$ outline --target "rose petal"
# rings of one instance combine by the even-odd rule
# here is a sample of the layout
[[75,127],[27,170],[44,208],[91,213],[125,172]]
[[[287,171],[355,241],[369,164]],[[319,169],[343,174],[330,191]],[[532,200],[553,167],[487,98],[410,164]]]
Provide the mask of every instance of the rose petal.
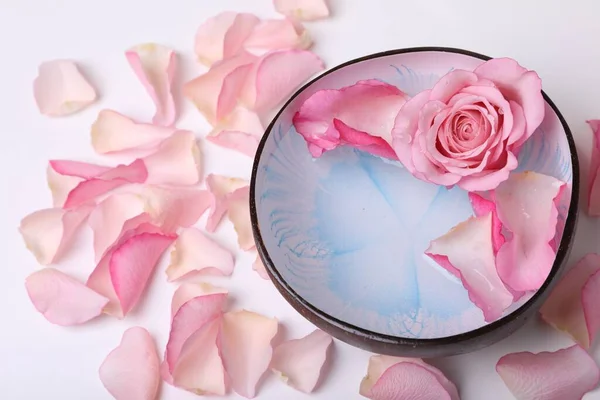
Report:
[[42,114],[55,117],[68,115],[81,110],[96,100],[96,91],[83,76],[74,62],[65,60],[54,60],[42,63],[39,67],[38,75],[33,83],[35,100],[39,109]]
[[229,196],[228,203],[228,209],[227,214],[229,219],[232,223],[236,232],[238,240],[238,244],[242,250],[249,250],[255,247],[255,244],[252,229],[249,208],[249,186],[247,186],[236,190]]
[[244,48],[249,52],[256,55],[263,55],[268,52],[274,50],[295,49],[304,50],[312,47],[312,40],[303,25],[290,17],[285,19],[272,19],[263,21],[256,26],[244,43]]
[[40,210],[32,213],[22,219],[19,229],[27,248],[32,252],[40,264],[45,265],[56,262],[68,248],[77,229],[88,216],[94,207],[89,206],[83,206],[70,210],[66,210],[59,208],[53,208]]
[[247,398],[253,398],[256,393],[256,385],[268,367],[272,356],[271,341],[278,331],[278,321],[274,318],[268,318],[249,311],[244,310],[240,311],[225,313],[223,317],[223,322],[221,335],[222,355],[226,371],[231,381],[232,388],[239,394]]
[[[483,311],[485,320],[489,322],[498,319],[506,308],[512,304],[513,296],[505,287],[496,270],[492,240],[492,216],[489,212],[486,216],[473,217],[455,227],[445,235],[432,241],[425,253],[430,256],[435,255],[446,256],[452,268],[449,272],[460,275],[463,285],[468,291],[469,297],[474,304]],[[446,267],[442,262],[439,266]]]
[[235,264],[234,258],[232,253],[205,235],[199,230],[195,228],[188,228],[181,233],[175,243],[173,251],[171,253],[171,262],[166,271],[167,276],[169,281],[173,281],[185,276],[192,272],[201,272],[205,274],[220,275],[231,275]]
[[186,83],[183,88],[184,93],[195,105],[211,125],[215,125],[232,111],[233,111],[237,103],[237,99],[244,81],[251,69],[252,63],[256,60],[255,56],[244,52],[236,56],[222,61],[212,66],[208,72]]
[[166,366],[163,371],[163,379],[171,377],[174,372],[186,341],[196,332],[211,322],[221,317],[227,298],[227,293],[222,291],[215,290],[197,285],[183,284],[176,292],[173,297],[172,312],[178,304],[179,306],[173,314],[169,339],[166,347],[164,362]]
[[599,291],[593,291],[598,281],[595,277],[600,270],[600,254],[588,254],[567,272],[555,287],[539,312],[543,320],[557,329],[569,333],[578,344],[585,348],[589,348],[597,332],[597,325],[600,315],[597,311],[596,302],[591,300]]
[[238,189],[248,186],[248,182],[240,178],[235,178],[212,174],[208,174],[206,181],[208,189],[211,195],[211,205],[206,227],[207,232],[214,232],[220,222],[227,211],[229,204],[230,195]]
[[162,235],[159,229],[151,225],[143,224],[136,228],[124,233],[116,244],[109,249],[102,258],[88,279],[87,286],[108,298],[110,302],[105,309],[106,313],[122,318],[135,306],[143,293],[150,277],[162,254],[177,237],[173,235]]
[[270,280],[270,276],[269,276],[263,263],[259,255],[258,254],[253,264],[253,269],[257,272],[260,277],[266,280]]
[[132,183],[142,183],[146,181],[148,177],[148,170],[142,160],[137,160],[127,165],[118,165],[117,167],[111,168],[96,176],[82,181],[74,188],[69,193],[64,203],[63,208],[68,209],[80,206],[93,201],[98,197],[107,193],[121,186]]
[[198,29],[195,39],[195,52],[200,62],[209,66],[220,60],[234,56],[240,51],[244,42],[251,33],[256,25],[260,22],[259,18],[252,14],[246,13],[223,12],[206,20]]
[[370,357],[367,375],[362,381],[360,387],[360,395],[376,400],[414,399],[425,400],[459,400],[458,392],[454,384],[446,378],[440,370],[424,362],[420,359],[395,357],[379,355]]
[[98,204],[98,205],[91,213],[88,220],[88,223],[92,229],[94,237],[94,249],[96,262],[100,261],[105,252],[120,236],[124,225],[126,221],[143,213],[145,208],[145,204],[142,198],[134,194],[123,193],[121,194],[113,194]]
[[99,370],[100,379],[107,390],[116,400],[154,400],[157,395],[160,381],[159,370],[159,360],[154,341],[146,329],[139,327],[132,327],[125,331],[118,347],[111,351],[102,364]]
[[212,199],[211,194],[206,190],[202,190],[187,188],[164,187],[158,186],[147,186],[142,190],[141,195],[146,201],[145,207],[153,222],[160,227],[163,232],[168,233],[174,232],[181,228],[186,228],[194,225],[210,206]]
[[150,149],[154,148],[162,141],[173,134],[176,130],[173,128],[159,126],[152,124],[138,123],[127,117],[115,111],[106,109],[101,111],[92,126],[91,131],[92,146],[97,153],[106,154],[121,152],[136,149]]
[[571,347],[553,352],[543,352],[535,354],[528,352],[514,353],[506,355],[499,360],[496,366],[496,370],[512,394],[519,400],[551,400],[580,399],[588,392],[597,386],[600,379],[600,370],[590,355],[577,344]]
[[325,1],[326,0],[274,0],[274,4],[275,8],[278,12],[291,18],[296,18],[294,19],[309,21],[327,18],[329,15],[329,10]]
[[[301,50],[286,50],[267,53],[254,63],[241,92],[241,101],[248,108],[259,113],[269,111],[291,94],[297,87],[314,74],[324,69],[323,61],[312,52]],[[287,71],[283,75],[281,71]]]
[[44,268],[28,276],[25,283],[29,297],[36,309],[51,323],[64,326],[78,325],[88,321],[101,314],[104,306],[108,303],[108,299],[91,290],[82,283],[64,273],[52,268]]
[[225,370],[223,364],[220,354],[218,339],[221,321],[218,317],[193,333],[185,343],[181,351],[181,355],[173,373],[173,382],[175,386],[180,387],[200,395],[217,395],[222,396],[226,394]]
[[147,169],[148,173],[147,183],[156,184],[183,185],[193,185],[201,182],[201,153],[193,133],[188,131],[178,131],[162,142],[156,152],[142,159]]
[[243,154],[253,157],[254,156],[260,140],[264,132],[264,129],[258,115],[244,108],[239,107],[223,120],[207,135],[206,139],[211,142],[222,147],[238,151]]
[[381,157],[397,160],[397,156],[387,141],[382,138],[374,136],[366,132],[356,130],[350,127],[343,122],[337,119],[333,119],[333,124],[335,128],[339,133],[341,142],[350,144],[360,150],[368,152]]
[[54,207],[62,207],[67,199],[69,193],[80,183],[86,179],[92,178],[102,174],[110,170],[110,167],[103,166],[76,161],[64,160],[50,160],[47,169],[47,182],[52,194]]
[[498,217],[495,203],[491,200],[489,200],[476,193],[470,192],[469,197],[475,216],[481,217],[491,213],[492,215],[492,238],[494,253],[495,255],[505,242],[505,238],[502,232],[502,224]]
[[593,217],[600,217],[600,120],[589,120],[588,123],[592,129],[593,133],[592,140],[592,153],[589,173],[588,200],[588,214]]
[[281,344],[274,349],[272,358],[270,368],[283,379],[285,383],[302,392],[309,393],[313,391],[317,384],[321,373],[322,368],[326,360],[328,350],[333,341],[332,337],[322,331],[317,329],[310,334],[302,338],[288,341]]
[[176,109],[171,87],[177,68],[177,57],[174,51],[164,46],[153,43],[147,43],[132,47],[125,53],[127,60],[145,89],[152,99],[156,107],[156,111],[153,120],[154,124],[162,126],[170,126],[174,124],[176,117]]
[[558,213],[556,209],[555,199],[560,195],[561,189],[565,184],[553,177],[528,171],[521,173],[512,173],[509,178],[497,187],[494,193],[499,218],[503,224],[513,235],[499,250],[496,259],[498,273],[504,282],[515,291],[537,290],[545,281],[551,269],[555,259],[555,252],[549,242],[554,239]]

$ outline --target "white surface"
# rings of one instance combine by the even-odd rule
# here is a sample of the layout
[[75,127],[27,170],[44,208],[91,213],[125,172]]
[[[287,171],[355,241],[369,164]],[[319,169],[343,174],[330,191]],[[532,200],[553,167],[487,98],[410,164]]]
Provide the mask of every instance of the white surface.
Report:
[[[92,153],[88,128],[101,108],[112,108],[138,119],[149,120],[154,112],[152,103],[126,63],[123,52],[129,46],[154,40],[179,50],[185,80],[200,72],[192,57],[193,35],[201,20],[226,9],[251,11],[262,17],[276,17],[269,0],[127,0],[86,1],[76,0],[1,0],[0,5],[0,48],[3,52],[0,79],[0,183],[0,235],[4,259],[0,289],[4,312],[0,330],[0,397],[7,400],[36,399],[110,399],[97,377],[97,369],[108,352],[117,345],[125,328],[140,323],[156,337],[161,354],[168,336],[170,298],[175,286],[165,282],[162,264],[137,310],[122,322],[104,317],[82,327],[66,329],[49,324],[30,304],[23,286],[24,278],[38,267],[17,233],[18,221],[28,213],[52,204],[45,180],[46,161],[57,157],[110,163]],[[582,165],[589,163],[591,136],[584,120],[600,117],[600,26],[597,19],[599,8],[595,0],[528,2],[513,0],[501,2],[464,1],[330,0],[335,17],[308,26],[316,41],[314,49],[330,67],[357,56],[394,48],[434,45],[458,47],[494,56],[510,56],[542,75],[544,89],[563,113],[575,135]],[[493,369],[498,358],[507,352],[553,350],[569,344],[569,339],[536,322],[501,343],[476,353],[433,361],[457,384],[464,400],[495,400],[512,398]],[[62,119],[49,119],[38,114],[32,95],[32,83],[40,62],[56,58],[71,58],[81,63],[101,94],[101,101],[78,115]],[[235,305],[280,318],[288,338],[310,333],[313,327],[286,304],[269,282],[263,281],[251,270],[252,255],[241,256],[232,279],[211,280],[230,288]],[[369,354],[336,341],[331,371],[313,399],[359,399],[358,385],[366,370]],[[249,177],[251,160],[205,143],[206,171]],[[90,235],[87,230],[75,244],[78,250],[70,253],[60,267],[84,280],[94,267]],[[600,220],[592,221],[581,215],[572,261],[587,252],[600,249]],[[293,400],[306,398],[270,376],[259,389],[259,398]],[[209,127],[187,102],[178,125],[205,136]],[[195,399],[194,395],[163,385],[161,399]],[[235,249],[233,230],[226,222],[216,235]],[[585,400],[600,399],[600,391],[586,396]],[[600,350],[596,347],[594,355],[600,362]]]

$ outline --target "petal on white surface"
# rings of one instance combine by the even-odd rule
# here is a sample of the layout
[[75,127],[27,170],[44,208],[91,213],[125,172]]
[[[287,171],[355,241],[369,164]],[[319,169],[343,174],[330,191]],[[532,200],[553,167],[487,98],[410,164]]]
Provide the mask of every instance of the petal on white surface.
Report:
[[312,47],[312,40],[308,32],[300,22],[290,18],[283,19],[271,19],[265,20],[256,26],[244,43],[244,48],[249,52],[259,56],[274,50],[284,50],[295,49],[304,50]]
[[[228,294],[227,290],[223,288],[215,286],[209,283],[203,282],[198,283],[183,283],[178,287],[174,293],[171,304],[171,319],[173,319],[175,315],[182,305],[195,298],[198,297],[211,294]],[[220,299],[224,302],[227,297]]]
[[227,215],[234,227],[240,248],[245,251],[250,250],[255,247],[255,244],[252,230],[249,206],[249,186],[247,186],[236,190],[228,197],[228,208]]
[[311,393],[318,383],[322,368],[327,358],[327,353],[329,348],[333,341],[332,337],[322,331],[317,329],[310,334],[300,339],[296,339],[285,342],[281,344],[274,349],[270,367],[275,373],[279,375],[284,382],[298,390],[305,393]]
[[291,18],[308,21],[323,19],[329,17],[329,9],[325,0],[274,0],[274,4],[275,8],[278,12]]
[[257,256],[253,264],[253,269],[257,272],[260,277],[266,280],[270,280],[270,278],[262,261],[259,255],[257,253]]
[[254,157],[257,148],[264,131],[263,126],[258,115],[242,107],[237,107],[230,115],[226,117],[207,135],[206,139],[215,144],[230,149],[235,150],[250,157]]
[[206,181],[208,189],[211,195],[211,201],[210,210],[207,222],[206,229],[209,232],[214,232],[227,211],[229,204],[229,198],[232,193],[241,188],[248,186],[248,182],[244,179],[213,174],[208,174]]
[[66,60],[54,60],[42,63],[39,67],[38,75],[33,84],[34,90],[34,95],[38,108],[42,114],[54,117],[65,116],[81,110],[96,100],[96,91],[83,76],[74,62]]
[[152,184],[179,185],[193,185],[199,183],[202,178],[202,158],[200,149],[193,133],[189,131],[178,131],[162,142],[156,151],[142,159],[147,169],[148,173],[147,183]]

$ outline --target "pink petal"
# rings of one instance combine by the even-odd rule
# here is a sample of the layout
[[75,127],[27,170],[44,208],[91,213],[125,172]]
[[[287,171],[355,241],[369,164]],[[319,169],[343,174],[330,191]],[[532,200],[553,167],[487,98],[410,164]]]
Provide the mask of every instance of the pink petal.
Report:
[[106,252],[88,279],[87,285],[109,299],[111,303],[105,308],[106,313],[122,318],[133,308],[140,298],[156,265],[162,254],[176,238],[175,236],[161,234],[157,228],[150,225],[148,228],[143,224],[138,227],[122,234],[118,242]]
[[244,108],[239,107],[217,125],[208,135],[206,139],[215,144],[226,148],[238,151],[243,154],[254,157],[260,139],[265,131],[258,115]]
[[44,268],[28,276],[25,283],[28,294],[34,306],[49,321],[54,324],[65,326],[77,325],[88,321],[100,315],[104,307],[109,300],[90,289],[80,282],[62,272],[52,268]]
[[[474,304],[483,311],[485,320],[489,322],[498,319],[506,308],[513,303],[513,295],[505,287],[496,270],[492,240],[492,215],[488,214],[481,217],[473,217],[451,229],[447,234],[432,241],[425,254],[430,256],[434,255],[445,256],[452,267],[450,273],[460,274],[463,285],[468,291],[469,297]],[[439,265],[444,267],[443,263]]]
[[338,90],[329,89],[316,92],[304,102],[293,120],[295,128],[305,139],[311,148],[311,154],[318,157],[324,151],[331,150],[342,144],[347,144],[378,155],[393,159],[398,159],[391,146],[391,133],[396,116],[409,97],[394,86],[375,80],[366,80]]
[[578,344],[585,348],[589,348],[597,332],[597,321],[600,314],[593,311],[598,309],[595,304],[590,304],[591,297],[595,294],[591,291],[597,283],[597,278],[592,279],[600,270],[600,254],[588,254],[569,270],[555,287],[540,310],[542,319],[557,329],[569,333]]
[[206,230],[213,233],[227,211],[229,204],[229,199],[232,193],[241,188],[248,186],[248,182],[240,178],[235,178],[212,174],[208,174],[206,181],[208,189],[211,195],[211,202],[210,211],[207,222]]
[[55,60],[42,63],[39,67],[39,71],[34,83],[34,94],[35,100],[39,109],[42,114],[55,117],[68,115],[79,111],[95,101],[96,99],[96,91],[83,76],[78,69],[74,62],[65,60]]
[[234,56],[240,51],[245,40],[249,36],[256,25],[260,22],[259,18],[251,14],[245,13],[223,12],[208,19],[198,28],[195,39],[195,52],[200,62],[208,66],[212,65],[217,61]]
[[260,277],[266,280],[270,280],[270,276],[269,276],[263,263],[259,255],[258,254],[253,264],[253,269],[257,272]]
[[322,331],[317,329],[310,334],[302,338],[288,341],[281,344],[274,349],[270,367],[276,373],[289,385],[302,392],[309,393],[313,391],[317,384],[321,373],[322,368],[326,360],[328,350],[333,341],[332,337]]
[[245,52],[233,57],[222,61],[212,66],[208,72],[186,83],[183,88],[184,95],[190,99],[211,125],[215,125],[232,111],[233,111],[237,103],[237,99],[244,82],[256,57]]
[[590,355],[577,344],[571,347],[553,352],[543,352],[535,354],[528,352],[514,353],[506,355],[499,360],[496,366],[496,370],[512,394],[519,400],[564,400],[568,399],[579,400],[588,392],[596,387],[600,379],[600,370]]
[[600,330],[600,314],[597,307],[598,301],[598,296],[600,292],[600,273],[596,272],[589,278],[582,291],[582,299],[583,309],[585,317],[590,345],[591,345],[597,334]]
[[117,400],[154,400],[157,396],[160,381],[159,370],[159,360],[154,342],[147,330],[141,327],[131,327],[124,332],[120,345],[109,353],[99,369],[100,380],[111,395]]
[[137,160],[127,165],[119,165],[104,172],[96,176],[85,180],[81,182],[73,189],[69,193],[64,203],[63,208],[68,209],[76,207],[93,201],[98,197],[107,193],[121,186],[132,183],[142,183],[146,181],[148,177],[148,170],[142,160]]
[[156,184],[183,185],[193,185],[198,183],[202,180],[201,171],[201,152],[193,133],[188,131],[178,131],[162,142],[156,152],[142,159],[148,171],[148,176],[147,183]]
[[257,25],[251,34],[244,43],[244,48],[252,54],[261,55],[274,50],[284,50],[295,49],[304,50],[312,47],[312,40],[303,25],[290,17],[285,19],[272,19],[263,21]]
[[521,173],[512,173],[509,178],[497,187],[494,194],[499,217],[503,225],[514,235],[499,249],[496,260],[498,273],[504,282],[515,291],[537,290],[545,281],[551,269],[555,259],[555,252],[549,242],[554,239],[558,213],[554,199],[560,195],[564,183],[552,177],[528,171]]
[[588,214],[593,217],[600,217],[600,120],[592,120],[587,121],[593,131],[592,144],[592,153],[589,174],[589,184],[588,188],[589,192],[587,202],[588,200]]
[[377,400],[414,399],[425,400],[460,400],[458,392],[454,384],[446,378],[441,371],[419,359],[395,357],[379,355],[370,357],[367,375],[362,381],[360,387],[360,394],[370,399]]
[[294,19],[309,21],[327,18],[329,15],[329,10],[325,0],[274,0],[274,4],[275,8],[278,12],[291,18],[296,18]]
[[171,304],[171,320],[172,320],[180,308],[189,301],[197,297],[213,294],[228,294],[227,290],[223,288],[214,286],[212,284],[203,282],[197,283],[183,283],[178,287],[173,296]]
[[485,198],[480,195],[470,191],[469,197],[475,216],[480,217],[492,213],[492,240],[495,255],[505,242],[505,238],[502,232],[502,224],[498,217],[495,203],[492,201]]
[[48,186],[51,191],[53,203],[53,207],[62,207],[66,200],[70,191],[74,189],[77,185],[83,181],[83,178],[59,174],[53,169],[51,164],[49,163],[46,173]]
[[221,357],[219,348],[218,337],[220,330],[221,319],[217,318],[206,324],[189,337],[182,349],[180,357],[173,373],[173,382],[175,386],[180,387],[200,395],[205,395],[209,394],[222,396],[225,395],[227,390],[225,376],[225,371]]
[[180,234],[174,245],[174,249],[171,253],[171,262],[166,272],[169,281],[173,281],[185,276],[193,272],[201,272],[205,274],[220,275],[231,275],[235,264],[234,258],[232,253],[208,237],[199,230],[193,227],[185,230]]
[[228,217],[233,224],[238,240],[238,244],[242,250],[249,250],[255,247],[255,244],[252,229],[249,208],[249,186],[248,186],[235,190],[229,197],[228,202]]
[[152,124],[138,123],[127,117],[112,110],[101,110],[91,129],[91,134],[92,146],[97,153],[106,154],[121,152],[129,150],[146,149],[150,149],[154,148],[162,141],[173,134],[176,130],[173,128],[159,126]]
[[[323,61],[312,52],[301,50],[286,50],[268,53],[254,63],[241,92],[241,101],[250,109],[259,113],[265,112],[272,109],[285,99],[301,84],[316,73],[324,69]],[[287,71],[283,75],[281,71]]]
[[239,394],[247,398],[253,398],[256,393],[256,386],[269,365],[272,355],[271,341],[277,333],[278,327],[278,321],[274,318],[268,318],[249,311],[243,310],[224,314],[221,336],[222,350],[222,355],[226,371],[231,381],[232,388]]
[[154,124],[162,126],[172,126],[176,118],[176,109],[171,87],[177,68],[177,57],[174,51],[164,46],[152,43],[147,43],[132,47],[125,54],[128,62],[142,84],[152,99],[156,107],[156,111],[153,120]]
[[94,207],[89,206],[83,206],[70,210],[66,210],[59,208],[44,209],[32,213],[22,219],[19,229],[27,248],[32,252],[40,264],[45,265],[56,262],[62,255],[69,246],[77,229],[88,216]]

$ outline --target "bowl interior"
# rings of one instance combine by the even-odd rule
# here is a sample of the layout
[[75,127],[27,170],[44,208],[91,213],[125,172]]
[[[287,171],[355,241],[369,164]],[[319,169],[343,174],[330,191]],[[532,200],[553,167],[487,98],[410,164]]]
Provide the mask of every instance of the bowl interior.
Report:
[[[345,147],[326,153],[319,159],[312,158],[302,137],[293,129],[292,118],[306,98],[318,90],[340,88],[367,79],[378,79],[394,85],[411,95],[431,87],[443,75],[453,69],[473,69],[484,61],[471,55],[440,51],[419,51],[377,57],[351,64],[326,75],[314,82],[292,100],[273,123],[260,153],[255,180],[256,217],[263,247],[272,268],[290,289],[313,306],[341,322],[376,333],[406,338],[425,339],[440,338],[468,332],[486,325],[482,313],[470,300],[460,281],[431,261],[424,253],[430,242],[473,214],[466,191],[456,187],[449,189],[417,180],[398,163]],[[560,243],[571,198],[572,176],[571,154],[565,130],[553,109],[546,103],[546,118],[519,154],[519,170],[531,170],[553,176],[568,183],[559,205],[559,223],[555,240]],[[532,292],[505,312],[506,316],[522,305],[532,296]]]

